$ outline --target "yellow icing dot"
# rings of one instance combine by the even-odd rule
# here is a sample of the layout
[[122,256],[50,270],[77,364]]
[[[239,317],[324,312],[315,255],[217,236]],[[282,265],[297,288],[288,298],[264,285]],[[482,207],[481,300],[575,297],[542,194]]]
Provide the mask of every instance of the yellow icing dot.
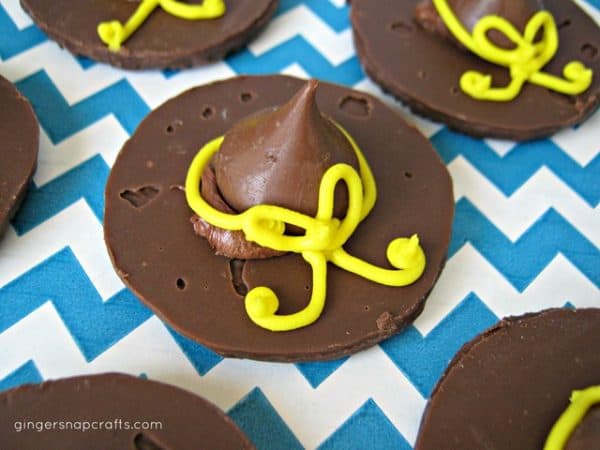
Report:
[[[506,67],[510,70],[511,82],[506,87],[492,87],[492,76],[475,71],[466,71],[460,79],[460,87],[465,93],[478,100],[503,101],[510,101],[518,96],[525,82],[529,82],[562,93],[570,95],[580,94],[590,87],[594,72],[578,61],[573,61],[564,66],[562,78],[540,71],[554,56],[558,49],[558,32],[553,16],[547,11],[539,11],[528,22],[522,35],[507,19],[494,15],[486,16],[479,20],[471,33],[464,27],[445,0],[432,0],[440,16],[454,37],[468,49],[481,58],[492,63]],[[489,40],[488,34],[492,29],[501,33],[515,45],[513,49],[505,49],[497,46]],[[541,39],[535,40],[541,31]]]
[[204,0],[202,4],[189,4],[180,2],[176,0],[143,0],[134,13],[124,25],[117,21],[113,21],[103,22],[98,25],[97,30],[99,37],[108,47],[112,51],[119,51],[123,42],[124,42],[143,24],[151,13],[159,6],[168,13],[182,19],[190,20],[211,19],[217,18],[223,16],[226,11],[226,6],[223,0]]
[[[425,270],[426,259],[417,236],[395,239],[387,247],[387,258],[394,269],[381,268],[348,254],[343,247],[360,223],[370,212],[376,201],[376,184],[368,163],[354,140],[339,124],[338,127],[352,145],[359,163],[359,173],[350,165],[341,163],[331,166],[325,173],[320,183],[317,214],[313,217],[274,205],[256,205],[239,214],[224,213],[215,209],[202,198],[200,191],[201,177],[204,169],[223,143],[223,136],[210,141],[197,153],[188,170],[185,186],[187,202],[193,211],[213,226],[228,230],[242,230],[247,240],[268,248],[281,251],[299,253],[312,269],[313,290],[308,304],[303,310],[287,315],[276,315],[280,303],[275,293],[267,287],[256,287],[246,294],[245,307],[248,315],[255,324],[272,331],[288,331],[309,325],[319,318],[325,304],[327,281],[327,263],[330,262],[348,271],[378,283],[390,286],[404,286],[415,282]],[[341,180],[346,184],[348,191],[348,207],[345,217],[341,220],[333,217],[335,187]],[[293,225],[306,231],[300,236],[284,235],[286,225]]]
[[595,404],[600,402],[600,385],[586,388],[587,389],[573,391],[570,398],[570,405],[562,414],[554,425],[547,439],[543,450],[563,450],[565,446],[575,429],[583,419],[590,408]]

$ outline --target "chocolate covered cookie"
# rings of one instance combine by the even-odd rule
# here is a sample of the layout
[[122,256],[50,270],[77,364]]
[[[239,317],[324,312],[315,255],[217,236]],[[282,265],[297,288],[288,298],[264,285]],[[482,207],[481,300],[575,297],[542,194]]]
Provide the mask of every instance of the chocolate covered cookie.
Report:
[[24,198],[31,179],[36,168],[39,143],[39,126],[33,110],[27,99],[7,80],[0,76],[0,236],[2,235]]
[[[524,140],[547,136],[564,127],[581,123],[596,110],[600,101],[600,27],[572,1],[554,0],[496,0],[487,2],[448,0],[437,1],[423,0],[353,0],[351,17],[356,50],[368,75],[384,89],[409,105],[414,112],[445,123],[450,127],[477,136]],[[447,5],[450,19],[443,19],[434,4]]]
[[21,5],[43,31],[60,45],[77,55],[82,55],[98,61],[129,69],[162,68],[182,68],[206,63],[221,59],[228,53],[241,47],[255,36],[266,25],[277,9],[278,0],[257,0],[253,1],[225,0],[182,1],[174,0],[142,0],[138,1],[92,0],[83,1],[59,0],[51,2],[44,0],[22,0]]
[[[592,388],[600,384],[600,309],[553,309],[537,313],[507,318],[466,344],[456,355],[433,391],[422,420],[415,450],[473,449],[492,448],[497,450],[528,449],[600,449],[600,406],[581,409],[583,421],[574,421],[575,429],[571,432],[557,431],[567,445],[553,447],[554,442],[547,440],[554,425],[569,406],[583,399],[586,404],[595,389],[596,402],[600,401],[600,388]],[[576,397],[586,390],[588,398]]]
[[126,375],[113,373],[109,374],[82,376],[45,382],[38,385],[25,385],[0,394],[0,448],[7,450],[68,449],[174,449],[252,449],[252,445],[231,420],[214,405],[191,393],[175,387]]
[[[152,112],[122,149],[111,172],[106,191],[105,238],[112,261],[124,282],[165,321],[187,336],[224,355],[283,361],[330,359],[352,353],[381,341],[411,322],[420,313],[445,260],[453,214],[452,184],[447,170],[427,140],[397,114],[371,96],[336,85],[310,83],[284,76],[235,78],[192,89],[171,100]],[[324,235],[302,241],[302,230],[282,228],[276,217],[280,209],[256,222],[269,236],[286,231],[285,242],[312,241],[312,254],[292,252],[285,248],[276,248],[286,255],[244,260],[215,254],[214,243],[197,236],[189,222],[193,212],[185,199],[197,186],[183,192],[189,167],[206,148],[212,146],[224,136],[221,149],[202,172],[202,195],[220,212],[249,214],[257,197],[273,193],[270,203],[292,201],[277,208],[294,208],[312,228],[314,206],[303,193],[297,204],[293,194],[303,191],[295,178],[305,172],[307,185],[328,176],[330,167],[337,167],[358,183],[367,178],[363,165],[352,153],[358,148],[376,183],[377,197],[342,248],[339,242],[330,250],[344,260],[347,254],[393,273],[385,248],[398,237],[419,236],[409,241],[424,253],[427,265],[404,287],[383,286],[345,268],[338,260],[326,265],[326,299],[319,319],[302,328],[276,332],[268,325],[258,325],[249,318],[248,298],[256,288],[269,287],[279,299],[277,315],[292,315],[307,308],[321,282],[312,262],[326,254],[317,248],[321,238],[353,218],[358,203],[373,196],[372,188],[353,190],[348,196],[340,195],[332,203],[346,205],[348,213],[331,211],[328,217],[321,215]],[[259,160],[240,163],[245,147],[255,147]],[[230,176],[234,170],[256,174],[252,178]],[[240,191],[234,186],[239,182],[255,187]],[[274,182],[280,191],[260,190]],[[221,167],[229,157],[235,163],[225,170]],[[228,183],[237,200],[224,188]],[[301,164],[307,164],[311,170],[301,171]],[[288,182],[277,176],[287,172]],[[252,245],[262,244],[260,235]],[[307,154],[297,162],[299,153]],[[322,151],[324,141],[329,151]]]

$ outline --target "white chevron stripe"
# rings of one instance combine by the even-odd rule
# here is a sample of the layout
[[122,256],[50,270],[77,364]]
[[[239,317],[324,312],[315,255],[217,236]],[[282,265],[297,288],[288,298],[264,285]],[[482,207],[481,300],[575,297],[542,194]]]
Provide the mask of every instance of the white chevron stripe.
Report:
[[195,370],[161,322],[155,317],[149,319],[91,362],[87,362],[51,301],[51,299],[0,335],[0,376],[0,380],[29,360],[33,360],[45,380],[81,374],[120,371],[136,375],[143,372],[157,376],[152,378],[174,380],[176,385],[178,380],[197,377]]
[[25,28],[33,23],[31,19],[23,10],[20,5],[19,0],[3,0],[2,4],[7,13],[18,29],[21,30]]
[[104,245],[102,227],[85,201],[79,200],[42,224],[20,237],[9,227],[2,241],[2,252],[0,252],[0,288],[7,284],[65,247],[69,246],[101,297],[106,300],[122,289],[123,285],[113,269]]
[[562,131],[551,138],[555,143],[559,146],[573,159],[582,166],[587,165],[591,160],[597,156],[600,151],[600,141],[598,137],[598,130],[600,130],[600,110],[585,122],[576,128],[569,128]]
[[204,396],[225,410],[229,409],[255,387],[259,387],[306,448],[314,448],[336,429],[369,398],[373,398],[381,409],[410,442],[414,442],[418,427],[418,419],[426,401],[378,347],[352,357],[330,377],[316,389],[312,388],[295,367],[289,364],[261,363],[245,360],[226,359],[202,377],[198,377],[192,366],[158,319],[154,316],[90,363],[86,362],[52,304],[48,302],[0,335],[0,348],[7,349],[0,354],[0,379],[30,359],[34,361],[44,378],[56,378],[85,373],[99,373],[117,370],[136,375],[144,372],[151,378],[175,384]]
[[[425,406],[425,400],[404,375],[383,352],[380,347],[376,346],[367,351],[356,354],[317,388],[315,397],[308,406],[314,409],[307,412],[309,416],[316,416],[315,422],[329,419],[329,424],[325,423],[326,428],[321,428],[321,439],[316,432],[317,423],[308,423],[302,410],[293,408],[294,402],[286,401],[283,411],[295,413],[294,421],[288,421],[293,425],[292,429],[300,435],[304,432],[306,437],[302,442],[308,447],[316,446],[347,420],[348,414],[344,414],[343,405],[345,396],[352,398],[358,394],[354,402],[362,404],[371,397],[391,422],[403,435],[408,442],[412,444],[416,441],[420,417]],[[346,411],[354,412],[357,408],[347,405]],[[328,411],[325,417],[318,417],[319,411]]]
[[518,315],[551,307],[562,307],[567,301],[578,307],[600,307],[600,290],[560,253],[555,257],[521,294],[480,253],[468,243],[449,260],[428,300],[423,314],[416,319],[415,325],[422,334],[426,335],[456,307],[469,293],[474,292],[499,317]]
[[528,181],[509,197],[505,197],[495,186],[463,157],[459,155],[448,167],[453,179],[455,199],[467,198],[510,239],[514,242],[542,215],[550,208],[554,208],[596,246],[600,248],[600,205],[593,209],[551,171],[544,167],[540,168]]
[[[425,405],[425,401],[403,374],[399,371],[378,346],[367,351],[354,355],[316,389],[312,388],[293,366],[282,364],[253,363],[248,361],[227,360],[218,365],[201,380],[202,383],[211,382],[212,377],[227,380],[226,385],[235,386],[235,398],[250,390],[255,386],[259,386],[288,425],[306,448],[314,448],[324,440],[369,398],[373,398],[388,417],[410,443],[415,441],[418,427],[418,418]],[[233,402],[221,405],[224,409],[231,407],[236,400],[234,397]]]
[[597,23],[600,23],[600,10],[597,9],[584,0],[572,0],[576,3],[583,9],[585,10],[587,14],[591,16]]
[[309,79],[310,76],[298,63],[294,63],[289,66],[283,69],[280,73],[286,75],[293,76],[304,79]]
[[48,76],[63,96],[68,104],[72,105],[108,87],[123,78],[123,73],[104,64],[97,64],[86,70],[82,68],[74,57],[67,51],[61,48],[54,42],[48,41],[19,54],[8,60],[0,63],[0,70],[6,78],[13,82],[18,81],[41,70],[45,70]]
[[40,135],[40,148],[38,162],[38,168],[34,176],[34,182],[39,187],[49,182],[99,153],[110,168],[113,164],[118,152],[128,137],[127,133],[113,115],[109,115],[79,132],[62,141],[57,146],[52,143],[42,128]]
[[221,62],[206,66],[185,70],[167,79],[160,71],[144,71],[134,72],[117,69],[104,64],[96,64],[92,67],[84,70],[74,57],[68,52],[59,48],[54,42],[47,42],[23,52],[5,62],[0,61],[0,72],[13,83],[43,69],[70,106],[71,106],[95,94],[123,79],[127,79],[134,88],[151,109],[156,107],[168,99],[191,87],[229,77],[234,76],[235,72],[225,63]]
[[[600,152],[600,143],[598,142],[597,131],[600,127],[600,111],[597,111],[593,116],[577,127],[569,127],[549,138],[582,167],[586,165]],[[485,141],[500,157],[504,157],[517,146],[516,142],[506,140],[486,139]]]
[[272,20],[265,31],[258,36],[248,47],[254,55],[258,56],[298,35],[301,36],[334,65],[338,65],[355,55],[352,40],[352,33],[350,29],[337,33],[317,15],[304,5],[299,5]]
[[86,365],[86,361],[52,303],[49,300],[0,335],[0,379],[5,377],[30,359],[34,359],[44,378],[58,378],[67,374],[73,374],[81,372]]
[[498,156],[503,157],[507,155],[512,149],[514,149],[517,144],[517,142],[512,141],[508,140],[492,139],[485,139],[484,141],[489,145],[491,149],[495,151]]
[[225,62],[218,62],[213,64],[184,70],[167,79],[163,76],[162,72],[156,71],[123,72],[124,75],[152,110],[167,100],[184,91],[190,88],[222,79],[231,77],[237,75]]
[[234,71],[224,62],[182,71],[168,79],[159,71],[142,71],[136,72],[117,69],[104,64],[96,64],[92,67],[84,70],[74,57],[67,51],[59,48],[57,44],[49,41],[25,51],[6,61],[0,63],[0,72],[10,81],[15,82],[41,70],[45,70],[48,76],[64,97],[66,102],[71,106],[79,102],[125,78],[129,81],[150,108],[154,108],[168,99],[184,90],[194,86],[235,75]]

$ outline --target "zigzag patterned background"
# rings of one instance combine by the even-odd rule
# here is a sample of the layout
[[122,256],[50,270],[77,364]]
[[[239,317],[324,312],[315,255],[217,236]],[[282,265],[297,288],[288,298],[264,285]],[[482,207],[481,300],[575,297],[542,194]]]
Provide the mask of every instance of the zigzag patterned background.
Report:
[[[18,0],[0,0],[0,73],[12,81],[32,103],[42,126],[39,165],[31,192],[0,245],[0,390],[24,383],[78,374],[119,371],[168,382],[201,394],[226,411],[261,449],[321,448],[325,449],[412,448],[428,395],[448,362],[462,344],[503,316],[568,304],[578,307],[600,306],[600,111],[580,127],[564,131],[550,139],[522,144],[473,139],[411,115],[367,80],[354,53],[345,0],[282,0],[276,18],[255,42],[220,64],[184,71],[126,72],[72,56],[47,39],[19,7]],[[370,350],[330,363],[280,364],[225,359],[182,337],[164,325],[126,289],[113,271],[102,240],[103,190],[111,166],[121,146],[149,110],[191,86],[241,73],[268,73],[273,72],[316,77],[370,91],[400,110],[428,136],[449,168],[455,184],[456,215],[447,265],[420,318],[401,334]],[[599,20],[600,1],[591,0],[581,5]]]

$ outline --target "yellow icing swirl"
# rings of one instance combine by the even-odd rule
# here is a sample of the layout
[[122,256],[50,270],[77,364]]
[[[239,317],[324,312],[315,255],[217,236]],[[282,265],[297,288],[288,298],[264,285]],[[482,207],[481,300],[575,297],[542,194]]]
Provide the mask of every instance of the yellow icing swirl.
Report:
[[[492,87],[492,77],[488,74],[483,74],[477,71],[468,71],[463,74],[460,81],[461,88],[465,93],[478,100],[501,101],[510,101],[518,96],[525,82],[529,82],[564,94],[573,95],[579,94],[588,89],[592,82],[593,72],[579,61],[569,62],[563,69],[563,78],[540,71],[554,56],[558,49],[558,32],[553,16],[547,11],[539,11],[528,21],[523,35],[506,19],[493,15],[483,17],[473,28],[473,32],[469,33],[451,9],[446,0],[432,0],[440,16],[455,38],[474,54],[489,62],[506,67],[510,70],[511,82],[506,87]],[[493,30],[500,32],[516,46],[512,49],[505,49],[497,46],[489,40],[487,34]],[[541,38],[536,42],[536,38],[541,31]]]
[[[335,164],[326,171],[320,183],[317,214],[313,217],[275,205],[256,205],[239,214],[228,214],[215,209],[203,199],[200,193],[201,175],[214,154],[218,152],[223,141],[223,136],[210,141],[197,154],[189,167],[185,185],[186,198],[189,205],[199,216],[214,226],[228,230],[243,230],[247,240],[275,250],[299,253],[312,269],[313,290],[308,304],[303,310],[287,315],[276,315],[280,303],[275,293],[267,287],[257,287],[249,291],[245,299],[245,307],[248,315],[255,324],[272,331],[288,331],[309,325],[319,318],[324,307],[326,295],[327,267],[328,262],[372,281],[389,286],[404,286],[415,282],[422,274],[425,268],[426,260],[417,235],[393,240],[387,247],[387,258],[394,269],[380,268],[349,254],[342,248],[360,223],[370,212],[376,201],[376,184],[366,159],[351,136],[338,125],[354,149],[359,163],[360,174],[348,164]],[[346,215],[342,220],[333,217],[335,186],[343,180],[348,190],[348,207]],[[286,225],[293,225],[306,231],[300,236],[284,235]]]
[[562,414],[554,425],[547,439],[543,450],[563,450],[570,437],[575,429],[583,419],[590,408],[595,404],[600,403],[600,385],[599,385],[580,390],[573,391],[570,398],[570,405]]
[[124,42],[143,24],[151,13],[159,6],[168,13],[182,19],[190,20],[211,19],[217,18],[223,16],[226,11],[226,6],[223,0],[204,0],[202,4],[188,4],[180,2],[176,0],[143,0],[134,13],[124,25],[118,21],[103,22],[98,25],[97,30],[99,37],[108,47],[112,51],[119,51],[123,42]]

